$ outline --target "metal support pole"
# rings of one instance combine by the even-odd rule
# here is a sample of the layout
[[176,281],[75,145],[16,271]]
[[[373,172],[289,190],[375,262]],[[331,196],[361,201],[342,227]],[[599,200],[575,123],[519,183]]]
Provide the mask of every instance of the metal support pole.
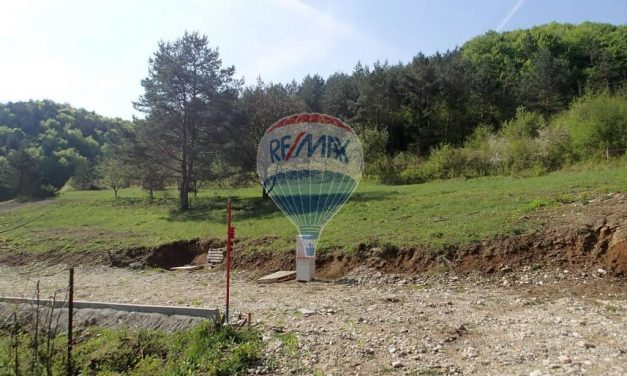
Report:
[[227,251],[226,260],[226,298],[225,319],[225,323],[229,323],[230,292],[230,277],[232,258],[232,254],[233,242],[235,234],[235,229],[232,225],[232,202],[229,198],[227,205],[227,230],[226,253]]
[[67,376],[73,375],[73,361],[72,357],[73,337],[73,304],[74,282],[74,269],[72,266],[69,270],[69,280],[68,303],[68,317],[67,350],[67,365],[66,372]]

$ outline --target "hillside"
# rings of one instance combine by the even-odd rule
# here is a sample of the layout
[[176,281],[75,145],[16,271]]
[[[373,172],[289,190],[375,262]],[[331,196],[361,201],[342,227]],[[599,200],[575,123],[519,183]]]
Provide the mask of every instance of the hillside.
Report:
[[51,195],[73,177],[78,188],[87,188],[91,185],[90,175],[94,174],[94,167],[102,153],[102,148],[110,139],[113,130],[125,124],[124,120],[107,118],[85,110],[47,100],[37,101],[0,103],[0,201],[17,196],[28,197],[38,197]]
[[[593,218],[599,213],[591,203],[607,202],[609,210],[617,210],[620,217],[622,205],[613,207],[608,199],[623,194],[627,183],[623,165],[607,166],[597,171],[562,171],[543,176],[526,178],[496,177],[426,183],[421,185],[389,186],[372,183],[363,183],[345,207],[330,223],[322,234],[320,245],[321,253],[355,254],[372,248],[397,249],[418,249],[427,254],[437,254],[448,249],[461,249],[478,242],[510,236],[522,236],[552,229],[547,224],[572,208],[577,209],[567,218],[581,216]],[[70,254],[106,255],[105,251],[125,253],[129,250],[153,247],[182,240],[224,238],[226,197],[235,197],[234,216],[240,254],[272,251],[281,259],[283,252],[293,250],[296,230],[270,200],[261,199],[257,188],[232,190],[215,188],[201,192],[194,202],[196,209],[186,212],[173,210],[174,192],[165,192],[159,200],[160,204],[148,204],[140,191],[135,189],[121,190],[119,199],[115,200],[111,191],[67,192],[54,199],[24,204],[7,202],[0,206],[0,232],[25,223],[29,224],[1,234],[4,254],[23,255],[47,254],[52,258]],[[576,220],[584,227],[587,222]]]

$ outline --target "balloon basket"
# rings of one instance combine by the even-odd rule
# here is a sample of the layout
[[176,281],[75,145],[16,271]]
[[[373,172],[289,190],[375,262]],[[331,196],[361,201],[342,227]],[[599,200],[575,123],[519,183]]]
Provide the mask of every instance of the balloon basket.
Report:
[[313,280],[315,276],[315,244],[317,239],[310,235],[297,235],[296,260],[296,280],[301,281],[308,282]]

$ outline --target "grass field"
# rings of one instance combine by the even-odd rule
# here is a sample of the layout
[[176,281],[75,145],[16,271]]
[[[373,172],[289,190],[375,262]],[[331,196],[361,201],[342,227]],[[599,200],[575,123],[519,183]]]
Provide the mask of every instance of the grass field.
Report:
[[[538,177],[490,177],[467,180],[453,180],[416,185],[392,186],[363,182],[346,205],[324,230],[319,244],[320,248],[337,247],[352,252],[358,242],[367,242],[376,238],[379,243],[390,243],[400,246],[427,246],[435,249],[448,245],[464,244],[496,235],[522,233],[538,228],[539,223],[521,218],[525,214],[553,205],[587,200],[597,194],[626,190],[627,176],[624,166],[614,167],[601,167],[596,171],[562,171]],[[261,200],[259,187],[236,189],[209,188],[203,191],[191,202],[194,208],[186,213],[175,210],[177,193],[173,190],[158,193],[155,202],[148,204],[145,193],[137,189],[120,190],[120,199],[114,200],[112,191],[65,192],[53,199],[17,205],[10,202],[0,203],[0,241],[8,249],[38,252],[54,249],[71,251],[116,249],[141,245],[151,246],[178,239],[225,237],[225,210],[227,197],[234,197],[234,225],[237,229],[237,237],[251,239],[267,236],[277,236],[274,241],[248,248],[293,249],[296,230],[270,200]],[[36,218],[31,224],[6,232],[2,231]]]

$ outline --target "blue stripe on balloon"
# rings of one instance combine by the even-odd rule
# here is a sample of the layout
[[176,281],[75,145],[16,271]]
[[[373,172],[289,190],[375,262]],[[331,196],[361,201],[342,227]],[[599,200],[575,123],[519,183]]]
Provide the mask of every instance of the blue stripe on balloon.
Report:
[[[336,212],[348,199],[356,186],[355,180],[348,175],[336,172],[313,170],[300,170],[279,173],[269,177],[264,182],[267,192],[283,212],[297,222],[306,221],[301,225],[324,225],[324,223],[314,223],[311,214]],[[330,184],[329,189],[325,190],[323,186],[320,194],[318,189],[313,189],[314,193],[304,192],[298,193],[298,183],[315,184]],[[343,181],[341,185],[330,185],[334,181]],[[324,218],[330,219],[330,216],[320,216]],[[303,178],[307,181],[302,182]]]

